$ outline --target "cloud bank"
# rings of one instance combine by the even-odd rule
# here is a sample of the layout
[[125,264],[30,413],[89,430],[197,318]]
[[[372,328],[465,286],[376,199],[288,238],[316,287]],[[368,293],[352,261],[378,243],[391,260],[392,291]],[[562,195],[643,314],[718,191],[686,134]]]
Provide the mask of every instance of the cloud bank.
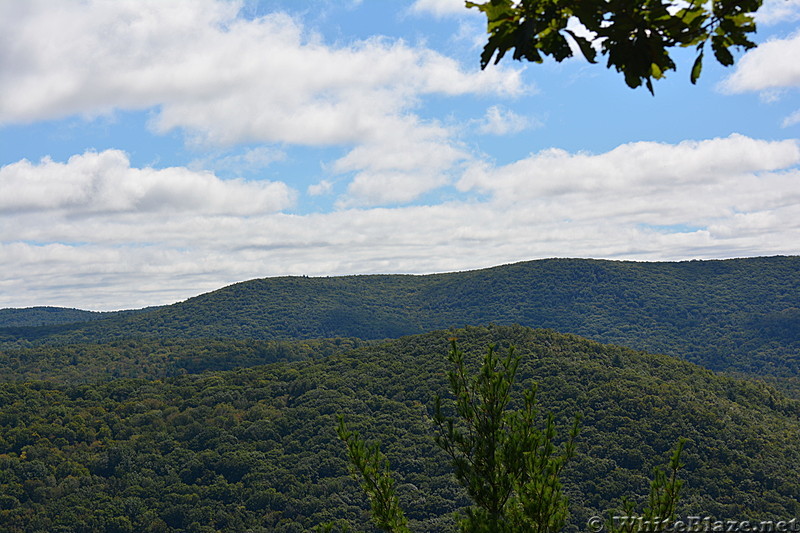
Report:
[[260,214],[283,210],[293,205],[295,194],[286,184],[265,181],[221,180],[208,172],[194,172],[185,168],[141,169],[131,168],[127,155],[119,150],[108,150],[101,153],[89,152],[71,157],[67,163],[57,163],[48,158],[36,164],[23,160],[0,168],[0,187],[14,193],[0,196],[0,213],[13,214],[32,212],[47,216],[63,213],[71,217],[87,217],[99,214],[106,216],[134,213],[146,216],[155,213],[214,215],[234,214],[238,216]]
[[17,189],[19,201],[0,203],[0,248],[7,276],[2,283],[0,306],[63,305],[102,309],[169,303],[239,280],[281,274],[322,275],[385,272],[421,273],[475,268],[538,257],[566,256],[658,260],[676,257],[709,258],[784,253],[786,242],[800,242],[800,148],[795,141],[768,142],[737,135],[725,138],[677,143],[629,143],[601,155],[549,149],[512,164],[497,167],[476,161],[456,178],[452,201],[434,205],[342,209],[327,213],[293,215],[280,211],[292,203],[293,192],[286,184],[220,180],[213,175],[181,169],[132,169],[121,151],[82,154],[63,161],[19,162],[0,168],[0,187]]

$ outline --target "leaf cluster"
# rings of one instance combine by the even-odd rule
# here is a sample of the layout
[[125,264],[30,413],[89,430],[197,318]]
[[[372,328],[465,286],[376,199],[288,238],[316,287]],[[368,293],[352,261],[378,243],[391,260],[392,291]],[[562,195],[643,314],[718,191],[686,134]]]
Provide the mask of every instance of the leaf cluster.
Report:
[[[694,84],[700,76],[706,44],[710,42],[715,59],[724,66],[733,65],[734,59],[730,49],[736,47],[746,50],[756,46],[748,37],[757,30],[753,15],[761,6],[761,0],[693,0],[686,2],[667,0],[491,0],[483,2],[466,2],[467,7],[479,9],[487,18],[488,40],[481,55],[481,68],[500,61],[510,50],[514,59],[541,63],[546,56],[560,62],[574,56],[573,45],[589,63],[596,63],[598,52],[607,57],[607,67],[622,73],[628,86],[634,89],[644,84],[653,94],[653,80],[661,79],[667,71],[677,69],[670,53],[673,48],[695,47],[696,57],[689,77]],[[584,31],[575,31],[580,25]]]

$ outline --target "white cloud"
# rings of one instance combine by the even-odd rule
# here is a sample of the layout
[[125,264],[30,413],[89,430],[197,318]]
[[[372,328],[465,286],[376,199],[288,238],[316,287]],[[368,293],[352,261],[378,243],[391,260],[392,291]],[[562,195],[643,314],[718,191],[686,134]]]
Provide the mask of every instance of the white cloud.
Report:
[[798,32],[785,39],[773,39],[760,44],[754,49],[747,52],[737,63],[734,72],[719,85],[723,91],[729,93],[739,93],[755,91],[765,91],[784,88],[800,87],[800,64],[796,59],[800,54],[800,32]]
[[800,19],[800,0],[765,0],[762,6],[756,13],[756,23],[759,25],[770,25],[774,24],[792,22]]
[[[440,175],[462,157],[450,131],[417,116],[413,111],[424,95],[518,95],[524,91],[519,68],[464,69],[457,61],[424,47],[379,37],[341,45],[326,45],[319,36],[309,35],[299,21],[284,13],[272,13],[252,21],[238,16],[239,3],[216,0],[66,0],[55,5],[45,0],[33,0],[24,3],[0,2],[0,69],[5,74],[0,80],[0,124],[21,123],[81,114],[90,116],[119,110],[152,109],[151,129],[158,134],[181,130],[191,143],[206,148],[235,146],[240,143],[355,147],[338,165],[343,171],[355,173],[348,201],[361,205],[413,199],[435,185],[448,181]],[[281,157],[282,152],[266,147],[244,155],[199,159],[193,167],[227,170],[232,165],[264,165]],[[379,160],[417,161],[419,152],[427,152],[436,163],[424,173],[414,164],[386,167]],[[400,173],[416,175],[417,185],[403,184],[404,193],[391,184]],[[405,138],[400,142],[387,142],[387,131],[398,130]]]
[[[800,149],[795,141],[769,142],[736,135],[725,138],[669,144],[631,143],[598,155],[549,149],[512,164],[496,167],[468,159],[469,169],[457,183],[464,194],[439,205],[346,209],[328,213],[297,215],[273,211],[286,201],[272,198],[257,182],[227,182],[183,169],[132,169],[122,153],[112,151],[76,156],[66,163],[20,163],[2,168],[3,186],[25,193],[4,200],[0,216],[0,306],[61,305],[97,309],[144,306],[175,301],[240,280],[283,274],[327,275],[384,272],[439,272],[481,267],[534,258],[560,256],[655,260],[797,253],[800,240]],[[339,165],[383,174],[384,184],[391,186],[394,173],[412,172],[419,163],[401,158],[379,166],[369,153],[357,152]],[[157,182],[171,183],[146,212],[131,208]],[[204,199],[180,203],[176,191],[198,191]]]
[[500,135],[506,135],[520,132],[532,127],[539,127],[543,124],[537,120],[519,115],[501,106],[494,105],[488,108],[483,119],[479,124],[478,131],[483,134]]
[[418,175],[392,170],[359,172],[348,187],[347,195],[337,202],[338,207],[362,206],[409,203],[423,194],[448,183],[446,176],[438,175],[434,172],[428,172]]
[[782,123],[782,127],[789,127],[794,125],[800,123],[800,110],[793,113],[784,119]]
[[412,12],[427,14],[431,14],[438,17],[447,16],[461,16],[465,15],[479,13],[477,9],[466,9],[464,0],[416,0],[411,8]]
[[238,3],[209,0],[177,0],[169,2],[150,0],[103,0],[51,2],[35,0],[24,3],[6,2],[0,4],[0,32],[5,36],[0,51],[0,67],[5,74],[0,81],[0,123],[26,122],[83,113],[91,115],[117,109],[159,108],[151,125],[160,133],[181,127],[201,142],[225,145],[252,141],[296,143],[310,145],[345,143],[368,139],[383,128],[385,121],[406,113],[420,94],[516,94],[522,90],[519,70],[499,69],[464,71],[457,62],[431,50],[377,37],[345,46],[329,46],[306,34],[298,21],[278,12],[253,20],[237,19]]
[[681,193],[696,188],[714,187],[738,178],[750,176],[754,173],[785,168],[800,163],[800,146],[793,140],[770,142],[751,139],[740,135],[733,135],[727,138],[702,141],[686,141],[676,145],[648,142],[626,144],[604,154],[571,154],[563,150],[549,149],[517,162],[497,169],[476,166],[459,181],[459,187],[464,191],[475,189],[490,193],[498,200],[515,203],[544,198],[580,196],[586,194],[588,199],[596,199],[601,195],[624,196],[629,199],[632,195],[671,192]]
[[217,72],[217,83],[205,71],[206,63],[219,62],[219,50],[214,51],[214,46],[224,34],[218,25],[232,21],[238,8],[236,4],[200,0],[193,5],[187,2],[80,2],[69,0],[55,4],[41,0],[26,2],[3,2],[0,6],[0,30],[6,38],[0,51],[0,66],[14,81],[4,76],[1,88],[4,95],[0,109],[0,121],[9,123],[61,117],[77,113],[95,114],[118,108],[138,109],[153,106],[163,102],[193,83],[200,83],[207,94],[219,89],[219,81],[225,79],[226,71]]
[[119,150],[108,150],[100,153],[89,152],[71,157],[67,163],[55,162],[47,158],[38,163],[32,163],[26,160],[0,167],[0,189],[14,193],[0,195],[0,213],[41,212],[57,210],[68,211],[71,217],[103,213],[133,213],[144,214],[157,212],[247,215],[281,210],[291,206],[295,196],[293,191],[283,183],[234,180],[223,181],[208,172],[194,172],[185,168],[141,169],[131,168],[127,155]]
[[405,119],[389,127],[372,141],[355,148],[335,163],[332,170],[339,173],[355,172],[354,177],[348,188],[347,196],[339,200],[339,206],[392,204],[409,202],[429,191],[450,183],[450,175],[454,166],[471,157],[451,140],[449,130],[437,125],[422,125],[411,119]]
[[[730,226],[737,215],[767,213],[780,209],[800,214],[800,172],[795,167],[800,161],[800,148],[795,141],[766,142],[735,135],[727,138],[677,144],[639,143],[626,144],[604,154],[571,154],[562,150],[547,150],[515,163],[497,168],[481,165],[473,166],[457,185],[464,191],[478,191],[488,195],[494,205],[506,212],[515,214],[523,225],[541,225],[577,229],[576,235],[595,235],[598,249],[607,249],[607,243],[615,241],[623,248],[645,250],[648,257],[658,256],[657,250],[644,238],[649,232],[642,228],[678,226],[706,228],[715,227],[708,249],[722,249],[730,243],[718,229]],[[791,233],[799,224],[788,220],[787,225],[770,231]],[[683,239],[698,239],[704,232],[679,232]],[[605,236],[596,234],[596,227],[610,233]],[[564,244],[575,245],[575,239],[569,238]]]
[[205,143],[224,144],[252,140],[310,145],[364,142],[378,135],[406,112],[415,103],[418,96],[426,93],[459,94],[474,92],[513,94],[520,89],[519,77],[498,71],[467,74],[461,71],[455,61],[432,52],[410,48],[401,43],[388,43],[381,40],[368,41],[353,49],[332,50],[318,46],[302,44],[298,39],[287,48],[282,42],[265,44],[271,51],[263,62],[259,72],[210,101],[191,98],[165,105],[154,125],[158,131],[165,132],[175,128],[186,128]]
[[189,168],[196,169],[203,169],[217,171],[226,171],[235,174],[240,174],[244,172],[252,172],[260,170],[267,167],[273,163],[286,160],[286,152],[266,145],[254,148],[248,149],[240,153],[236,153],[225,155],[213,154],[196,160],[189,164]]
[[323,180],[318,183],[310,185],[307,189],[307,193],[312,196],[319,196],[329,194],[333,191],[333,183],[327,180]]

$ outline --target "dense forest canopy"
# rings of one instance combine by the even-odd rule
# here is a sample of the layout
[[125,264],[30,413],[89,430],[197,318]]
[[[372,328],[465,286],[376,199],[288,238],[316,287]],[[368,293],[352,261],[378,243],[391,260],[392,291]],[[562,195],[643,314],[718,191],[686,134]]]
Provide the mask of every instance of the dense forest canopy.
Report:
[[349,350],[320,359],[275,363],[247,369],[173,377],[165,380],[117,379],[91,385],[37,381],[0,385],[0,488],[0,524],[5,531],[303,531],[328,519],[346,519],[363,530],[369,530],[366,501],[348,474],[344,449],[335,435],[336,415],[341,413],[369,439],[380,439],[399,479],[398,493],[416,531],[445,531],[449,513],[466,502],[431,437],[430,402],[435,393],[446,394],[445,371],[448,338],[455,336],[465,351],[477,359],[490,342],[502,348],[512,343],[523,358],[519,376],[522,386],[538,381],[543,405],[555,412],[559,425],[569,425],[572,413],[583,412],[584,420],[576,458],[563,474],[570,498],[571,530],[582,530],[588,517],[617,507],[623,494],[645,494],[651,468],[664,462],[678,437],[688,438],[685,453],[687,488],[681,511],[730,518],[795,517],[800,496],[800,454],[797,445],[799,405],[765,385],[718,376],[691,363],[541,330],[498,326],[442,331]]

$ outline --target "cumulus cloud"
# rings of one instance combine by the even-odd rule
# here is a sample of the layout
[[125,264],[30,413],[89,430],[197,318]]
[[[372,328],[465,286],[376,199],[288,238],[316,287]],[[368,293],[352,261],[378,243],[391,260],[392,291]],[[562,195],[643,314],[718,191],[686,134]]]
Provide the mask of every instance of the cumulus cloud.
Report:
[[359,146],[335,162],[333,170],[339,173],[354,173],[354,177],[348,188],[347,195],[338,201],[340,206],[366,205],[376,205],[408,202],[429,191],[449,183],[451,171],[457,164],[470,158],[469,154],[457,146],[449,138],[450,133],[447,129],[436,125],[419,125],[406,119],[387,129],[372,141]]
[[800,123],[800,110],[798,110],[786,117],[782,123],[782,127],[788,127]]
[[159,106],[152,127],[161,133],[180,127],[205,143],[228,144],[245,141],[283,142],[315,145],[362,141],[383,127],[385,119],[406,111],[420,94],[515,94],[522,90],[518,71],[507,69],[464,71],[457,62],[432,50],[378,37],[344,46],[329,46],[306,34],[301,24],[287,14],[273,13],[254,20],[238,18],[238,3],[211,0],[178,0],[169,2],[132,0],[69,0],[55,4],[42,0],[21,3],[7,2],[0,4],[0,31],[5,36],[0,51],[0,66],[5,74],[0,81],[0,123],[26,122],[84,113],[91,115],[117,109],[141,109]]
[[800,65],[795,59],[800,56],[800,31],[784,39],[773,39],[760,44],[754,49],[747,52],[738,62],[733,73],[721,83],[721,89],[728,93],[739,93],[755,91],[766,91],[785,88],[800,87]]
[[[608,243],[615,241],[630,254],[636,249],[647,250],[646,256],[652,258],[657,249],[650,244],[650,237],[657,242],[679,239],[696,242],[708,239],[705,249],[723,248],[735,240],[746,241],[746,232],[724,232],[743,214],[754,216],[777,212],[794,213],[800,211],[800,194],[797,187],[800,174],[795,167],[800,161],[800,148],[795,141],[767,142],[734,135],[728,138],[686,142],[675,145],[655,143],[630,143],[603,154],[568,153],[562,150],[547,150],[512,164],[496,168],[486,165],[474,165],[457,184],[463,191],[478,191],[490,196],[492,203],[505,212],[513,213],[523,225],[556,225],[560,231],[575,227],[578,235],[597,239],[597,249],[608,249]],[[781,232],[795,232],[799,223],[784,216],[783,224]],[[662,230],[668,226],[701,229],[694,231]],[[596,232],[596,228],[611,232],[604,237]],[[576,245],[576,239],[568,238],[564,245]],[[755,232],[763,235],[767,230],[763,228]]]
[[319,196],[329,194],[333,191],[333,183],[328,180],[323,180],[316,184],[309,185],[307,189],[307,193],[312,196]]
[[[651,260],[682,258],[713,258],[787,253],[787,243],[800,242],[800,148],[796,141],[771,142],[735,135],[723,138],[678,143],[630,143],[600,154],[547,150],[502,167],[474,160],[462,162],[470,167],[456,182],[463,196],[454,192],[449,202],[428,206],[350,207],[331,212],[300,215],[276,211],[286,201],[280,185],[224,181],[184,169],[132,169],[123,154],[114,151],[78,155],[66,162],[15,163],[2,169],[3,186],[29,192],[0,199],[0,256],[2,260],[0,306],[60,305],[107,309],[169,303],[243,279],[284,274],[326,275],[385,272],[427,273],[475,268],[540,257],[566,256]],[[389,187],[393,173],[415,168],[416,162],[400,159],[369,168],[384,173]],[[369,167],[372,157],[366,152],[341,163],[343,169]],[[146,210],[132,209],[158,182],[165,183]],[[198,191],[205,197],[179,203],[176,191]],[[271,201],[270,186],[284,199]],[[47,189],[63,186],[57,193]]]
[[797,164],[800,159],[800,148],[794,140],[771,142],[751,139],[740,135],[733,135],[727,138],[698,141],[686,141],[676,145],[648,142],[639,142],[622,145],[607,153],[598,155],[584,153],[572,154],[560,149],[549,149],[504,167],[494,168],[476,166],[460,180],[459,187],[465,191],[475,189],[490,193],[499,201],[515,203],[544,198],[586,195],[591,199],[603,194],[622,195],[629,199],[631,195],[686,191],[681,187],[696,188],[713,187],[760,172],[781,169]]
[[766,0],[756,14],[756,23],[759,25],[770,25],[780,23],[792,22],[800,19],[800,0]]
[[483,134],[500,135],[506,135],[520,132],[532,127],[539,127],[543,124],[537,120],[519,115],[501,106],[494,105],[488,108],[484,117],[479,123],[478,131]]
[[97,213],[138,213],[169,212],[248,215],[285,209],[293,204],[295,193],[283,183],[234,180],[222,181],[211,173],[191,171],[185,168],[143,169],[131,168],[127,154],[118,150],[108,150],[100,153],[90,152],[72,157],[64,164],[46,158],[38,163],[23,160],[0,168],[0,189],[14,193],[0,195],[0,213],[68,211],[71,217]]

